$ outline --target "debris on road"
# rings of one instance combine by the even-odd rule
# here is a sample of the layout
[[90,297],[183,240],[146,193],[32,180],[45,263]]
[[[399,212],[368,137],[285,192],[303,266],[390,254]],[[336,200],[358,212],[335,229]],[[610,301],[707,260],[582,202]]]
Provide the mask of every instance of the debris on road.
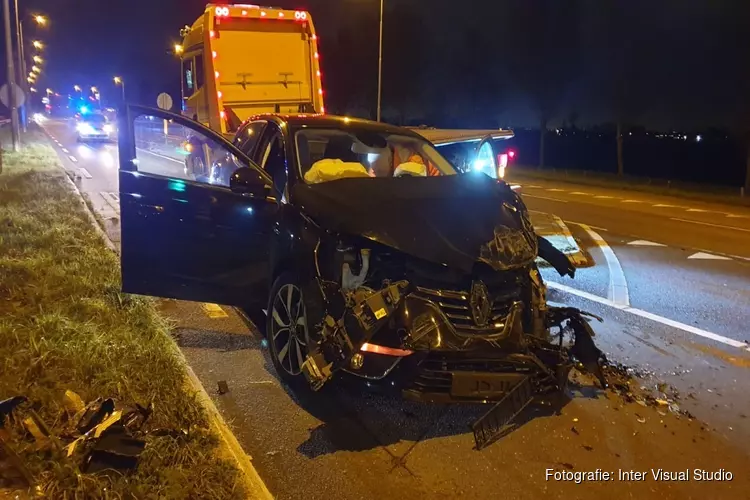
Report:
[[221,396],[229,392],[229,388],[227,382],[222,380],[217,383],[218,388],[218,392]]

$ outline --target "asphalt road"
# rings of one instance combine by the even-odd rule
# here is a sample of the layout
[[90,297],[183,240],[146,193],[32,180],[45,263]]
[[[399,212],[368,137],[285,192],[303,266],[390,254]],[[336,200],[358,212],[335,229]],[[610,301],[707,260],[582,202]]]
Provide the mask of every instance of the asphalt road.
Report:
[[[163,311],[177,322],[176,339],[191,365],[233,429],[272,493],[279,498],[498,498],[615,498],[750,498],[749,418],[750,354],[747,350],[750,291],[749,243],[750,220],[739,209],[588,188],[522,186],[530,209],[554,213],[565,220],[589,258],[589,266],[579,269],[575,280],[559,278],[550,270],[542,271],[550,284],[550,300],[586,309],[603,317],[605,323],[596,325],[596,341],[612,360],[625,363],[644,372],[637,384],[653,390],[663,381],[675,389],[662,387],[680,408],[696,415],[693,419],[663,407],[643,407],[609,391],[597,391],[588,377],[579,377],[568,397],[535,406],[525,414],[519,428],[483,451],[475,451],[468,426],[488,408],[481,406],[439,406],[414,404],[352,388],[339,388],[312,399],[293,394],[277,380],[261,337],[229,307],[164,300]],[[80,173],[83,167],[92,177],[82,175],[81,188],[92,197],[103,200],[94,205],[118,214],[102,193],[117,193],[116,146],[92,148],[96,155],[81,154],[70,127],[50,121],[45,128],[61,145],[57,148],[67,169]],[[651,477],[651,468],[673,472],[698,468],[732,472],[732,481],[657,481]],[[547,478],[547,469],[567,473],[601,471],[614,473],[614,479],[577,483]],[[648,472],[643,480],[619,478],[619,470]],[[162,158],[164,171],[178,175],[180,164]],[[217,382],[227,381],[230,392],[218,396]],[[109,225],[110,235],[118,232],[114,222]],[[111,166],[105,152],[116,159]]]

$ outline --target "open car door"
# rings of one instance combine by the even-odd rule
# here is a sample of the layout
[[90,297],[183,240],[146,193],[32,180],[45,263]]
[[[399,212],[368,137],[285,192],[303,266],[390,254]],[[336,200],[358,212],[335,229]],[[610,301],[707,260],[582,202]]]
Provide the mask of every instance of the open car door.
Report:
[[[270,237],[278,208],[270,177],[234,146],[216,133],[196,122],[166,111],[129,104],[119,114],[119,187],[120,193],[122,286],[123,292],[248,307],[265,301],[267,296]],[[209,175],[197,177],[187,163],[201,161]]]

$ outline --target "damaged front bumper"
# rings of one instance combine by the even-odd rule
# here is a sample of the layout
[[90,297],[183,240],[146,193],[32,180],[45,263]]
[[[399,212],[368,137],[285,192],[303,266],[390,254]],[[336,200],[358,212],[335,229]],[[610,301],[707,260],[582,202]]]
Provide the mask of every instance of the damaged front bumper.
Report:
[[[302,369],[313,389],[318,390],[340,369],[367,380],[368,384],[399,390],[406,399],[428,402],[499,402],[521,383],[530,383],[534,394],[565,389],[570,370],[574,367],[593,372],[605,386],[601,369],[602,353],[595,346],[592,339],[593,332],[580,311],[570,308],[544,308],[543,333],[530,334],[524,331],[523,315],[524,303],[518,300],[491,304],[484,309],[485,321],[476,321],[475,302],[469,294],[414,287],[405,281],[387,285],[382,290],[351,294],[351,302],[338,320],[329,314],[320,326],[322,340],[319,349],[311,351]],[[385,338],[391,347],[374,344],[376,334],[378,341]],[[566,332],[573,341],[572,347],[563,342]],[[549,332],[555,327],[559,331],[554,335]]]

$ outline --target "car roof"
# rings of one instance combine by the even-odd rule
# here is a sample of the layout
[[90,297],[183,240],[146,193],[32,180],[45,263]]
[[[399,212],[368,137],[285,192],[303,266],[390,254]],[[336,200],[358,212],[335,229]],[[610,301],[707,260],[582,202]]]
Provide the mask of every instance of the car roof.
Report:
[[279,124],[286,124],[292,132],[304,128],[316,128],[345,129],[349,126],[361,131],[402,135],[424,140],[424,137],[406,128],[380,122],[343,116],[323,114],[273,114],[261,114],[250,117],[246,123],[251,121],[264,120],[274,121]]

